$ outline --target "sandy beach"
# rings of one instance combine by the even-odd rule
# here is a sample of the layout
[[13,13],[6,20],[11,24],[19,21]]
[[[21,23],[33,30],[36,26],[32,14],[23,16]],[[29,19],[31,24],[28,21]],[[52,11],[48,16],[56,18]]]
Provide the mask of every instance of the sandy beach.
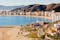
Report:
[[1,16],[21,16],[32,17],[42,18],[46,18],[47,19],[52,20],[52,17],[45,16],[41,16],[31,15],[0,15]]
[[16,27],[0,27],[0,40],[32,40],[34,38],[29,38],[25,36],[24,37],[22,33],[21,35],[21,29],[20,31],[21,27],[19,26],[20,27],[14,26]]

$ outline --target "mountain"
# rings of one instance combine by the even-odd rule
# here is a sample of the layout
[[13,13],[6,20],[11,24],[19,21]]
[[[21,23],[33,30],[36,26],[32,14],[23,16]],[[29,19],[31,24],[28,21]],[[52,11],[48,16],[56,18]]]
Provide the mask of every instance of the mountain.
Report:
[[17,8],[13,10],[10,11],[16,11],[20,10],[25,12],[28,11],[26,12],[30,11],[34,12],[35,11],[40,11],[38,10],[43,11],[45,11],[46,7],[45,5],[33,4],[35,5],[30,5],[19,8]]
[[0,5],[0,10],[11,10],[22,7],[25,5],[17,6],[6,6]]
[[56,4],[50,4],[46,6],[46,10],[49,11],[55,10],[56,12],[60,12],[60,3]]
[[60,3],[57,4],[53,3],[54,4],[45,5],[35,4],[22,7],[17,8],[10,11],[15,11],[20,10],[25,12],[32,11],[30,12],[39,11],[50,11],[55,10],[55,12],[60,12]]

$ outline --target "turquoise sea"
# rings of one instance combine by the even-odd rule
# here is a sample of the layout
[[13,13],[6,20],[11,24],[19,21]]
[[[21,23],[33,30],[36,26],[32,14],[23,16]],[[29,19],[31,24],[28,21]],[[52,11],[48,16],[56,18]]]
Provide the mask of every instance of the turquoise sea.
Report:
[[0,16],[0,26],[9,26],[14,25],[12,26],[17,25],[24,25],[29,24],[33,22],[42,21],[47,22],[51,22],[51,20],[43,18],[32,17],[20,16]]

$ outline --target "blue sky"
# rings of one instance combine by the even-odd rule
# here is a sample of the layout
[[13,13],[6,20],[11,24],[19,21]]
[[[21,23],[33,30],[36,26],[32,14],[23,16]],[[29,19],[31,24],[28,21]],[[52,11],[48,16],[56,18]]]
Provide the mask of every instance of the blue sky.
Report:
[[60,3],[60,0],[0,0],[0,5],[12,6],[16,5],[15,6],[21,5],[25,5],[36,4],[45,4],[56,3]]

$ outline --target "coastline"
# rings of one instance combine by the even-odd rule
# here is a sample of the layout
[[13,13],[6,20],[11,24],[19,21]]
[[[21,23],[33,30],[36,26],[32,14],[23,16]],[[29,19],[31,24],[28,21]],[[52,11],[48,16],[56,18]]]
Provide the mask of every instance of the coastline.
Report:
[[47,16],[42,16],[30,15],[0,15],[1,16],[21,16],[32,17],[44,18],[51,20],[52,20],[52,18]]
[[[37,34],[40,32],[37,33],[37,31],[29,32],[28,30],[27,32],[27,28],[26,30],[24,25],[14,25],[16,26],[13,25],[9,26],[11,25],[7,26],[0,26],[0,33],[1,37],[0,35],[1,39],[2,40],[11,40],[9,39],[14,40],[32,40],[36,38],[33,38],[33,35],[31,38],[25,35],[29,35],[29,36],[33,34],[34,34],[35,36],[35,32],[38,37],[38,35]],[[14,15],[15,16],[20,16],[33,17],[42,18],[46,18],[50,20],[52,19],[50,17],[40,16],[32,16],[34,15],[31,16],[27,15],[29,16],[25,15]],[[26,27],[30,27],[28,26],[26,25]],[[10,16],[14,16],[12,15],[10,15]],[[39,29],[37,30],[39,31]],[[31,34],[29,33],[33,33]],[[37,37],[36,39],[38,39]],[[31,30],[32,30],[32,29],[31,28]],[[9,16],[9,15],[8,15],[8,16]]]
[[[53,19],[50,17],[45,16],[41,16],[29,15],[0,15],[1,16],[21,16],[32,17],[41,18],[45,18],[51,20]],[[18,26],[16,27],[26,26],[28,24],[24,25],[6,25],[0,26],[0,28],[5,28],[14,27]]]

